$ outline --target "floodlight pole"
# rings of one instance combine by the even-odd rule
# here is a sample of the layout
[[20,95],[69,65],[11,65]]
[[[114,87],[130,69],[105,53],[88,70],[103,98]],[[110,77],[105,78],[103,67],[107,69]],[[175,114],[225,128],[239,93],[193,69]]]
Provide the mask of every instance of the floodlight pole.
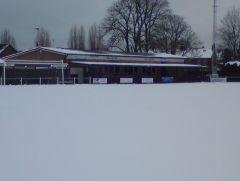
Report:
[[213,38],[212,53],[213,51],[212,56],[212,76],[213,78],[217,78],[218,77],[217,66],[217,58],[216,43],[216,39],[217,23],[217,0],[214,0],[213,13]]

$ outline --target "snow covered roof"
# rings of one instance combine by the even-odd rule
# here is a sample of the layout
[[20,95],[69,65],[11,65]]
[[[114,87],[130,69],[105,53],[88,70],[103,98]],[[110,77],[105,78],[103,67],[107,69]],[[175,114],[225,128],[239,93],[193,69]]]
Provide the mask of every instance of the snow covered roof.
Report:
[[0,54],[10,45],[7,44],[0,44]]
[[225,66],[231,65],[229,66],[237,65],[235,66],[240,67],[240,61],[230,61],[226,63]]
[[211,59],[212,57],[212,53],[213,53],[211,49],[195,49],[197,50],[193,50],[193,51],[186,54],[185,56],[189,58],[196,58]]
[[70,60],[90,60],[94,61],[97,60],[102,61],[100,60],[113,61],[118,61],[122,62],[126,61],[137,62],[154,62],[152,63],[159,62],[184,63],[184,60],[188,59],[187,58],[179,55],[174,55],[163,53],[150,53],[146,54],[142,53],[128,53],[116,52],[96,51],[89,51],[77,50],[62,48],[43,47],[39,47],[30,50],[18,53],[5,57],[3,58],[6,59],[10,59],[17,58],[18,56],[37,51],[45,51],[61,55],[68,58],[65,59]]
[[42,47],[43,50],[47,50],[64,54],[71,55],[83,55],[100,56],[110,56],[127,57],[136,57],[153,58],[171,58],[180,59],[184,59],[187,58],[179,55],[175,55],[163,53],[147,53],[149,54],[143,53],[130,53],[114,52],[98,51],[100,52],[94,51],[90,51],[76,50],[61,48],[56,48]]
[[41,47],[41,49],[46,50],[47,50],[60,53],[70,55],[88,55],[95,54],[94,52],[78,50],[69,49],[61,48],[45,47]]

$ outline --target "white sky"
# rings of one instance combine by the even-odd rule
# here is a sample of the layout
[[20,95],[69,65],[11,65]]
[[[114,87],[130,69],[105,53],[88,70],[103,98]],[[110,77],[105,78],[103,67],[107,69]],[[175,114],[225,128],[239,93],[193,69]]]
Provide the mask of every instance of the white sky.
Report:
[[[35,34],[34,27],[39,26],[43,26],[49,30],[55,46],[66,46],[70,27],[74,24],[82,24],[86,26],[86,28],[91,24],[95,22],[99,22],[104,18],[107,8],[112,4],[113,0],[70,0],[66,1],[52,0],[9,0],[0,0],[0,31],[5,28],[9,28],[14,33],[17,43],[19,49],[28,49],[32,47]],[[209,47],[211,43],[212,25],[212,0],[169,0],[171,4],[171,8],[178,14],[184,16],[198,34],[207,47]],[[240,7],[240,0],[218,0],[219,8],[219,19],[222,18],[228,8],[235,6]]]

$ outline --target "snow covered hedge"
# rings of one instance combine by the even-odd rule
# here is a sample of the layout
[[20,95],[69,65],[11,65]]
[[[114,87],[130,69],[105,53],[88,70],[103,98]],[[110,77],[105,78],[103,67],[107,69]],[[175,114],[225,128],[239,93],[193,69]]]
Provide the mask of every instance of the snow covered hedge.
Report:
[[222,71],[223,75],[228,76],[238,76],[236,77],[240,76],[240,61],[236,60],[234,61],[229,61],[223,65],[225,66],[222,67]]
[[234,60],[236,61],[227,61],[229,62],[225,63],[225,67],[228,66],[233,66],[240,67],[240,61]]

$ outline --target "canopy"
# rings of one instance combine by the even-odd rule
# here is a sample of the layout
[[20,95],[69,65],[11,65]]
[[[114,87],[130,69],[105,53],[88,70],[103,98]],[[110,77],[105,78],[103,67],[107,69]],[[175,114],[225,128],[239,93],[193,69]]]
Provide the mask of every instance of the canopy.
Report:
[[106,66],[104,65],[121,66],[133,66],[150,67],[168,67],[185,68],[198,68],[205,67],[200,65],[183,64],[171,64],[167,63],[169,64],[163,63],[124,63],[108,62],[94,62],[78,61],[72,61],[71,63],[86,65],[101,65]]

